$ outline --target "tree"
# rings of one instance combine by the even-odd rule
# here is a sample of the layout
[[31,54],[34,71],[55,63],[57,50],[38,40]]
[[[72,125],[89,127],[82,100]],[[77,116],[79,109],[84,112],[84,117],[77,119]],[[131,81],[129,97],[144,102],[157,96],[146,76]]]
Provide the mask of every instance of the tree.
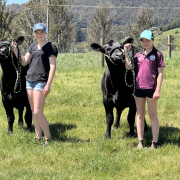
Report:
[[86,32],[87,32],[86,28],[81,28],[80,26],[76,25],[74,29],[76,33],[76,42],[82,42],[86,41]]
[[[49,39],[54,42],[58,49],[60,53],[69,52],[72,45],[73,39],[73,31],[74,25],[72,21],[73,15],[71,11],[70,13],[70,7],[72,3],[73,5],[74,0],[51,0],[50,3],[51,3],[50,12],[50,24],[49,33],[50,31]],[[68,5],[69,6],[64,6],[64,5]]]
[[138,40],[139,37],[141,32],[145,30],[149,30],[149,29],[157,24],[160,20],[157,20],[155,16],[154,15],[153,11],[150,9],[149,9],[147,5],[145,5],[141,7],[140,8],[133,16],[134,18],[132,22],[130,21],[126,24],[127,29],[125,33],[126,36],[130,36],[134,38],[136,46],[140,46],[140,42]]
[[25,36],[25,41],[22,46],[24,48],[22,49],[27,49],[30,45],[31,44],[35,41],[33,33],[33,28],[36,23],[42,23],[46,24],[46,7],[39,3],[37,3],[37,0],[30,0],[29,3],[26,4],[24,9],[22,13],[17,17],[15,22],[12,24],[14,25],[12,29],[13,29],[13,31],[12,35],[17,37],[17,36],[21,35]]
[[[72,21],[73,14],[70,11],[70,7],[74,0],[50,0],[49,13],[49,27],[48,40],[54,43],[57,47],[60,53],[61,52],[69,52],[72,45],[72,40],[74,31],[73,30],[75,22],[74,24]],[[35,41],[33,33],[33,26],[37,23],[43,23],[47,26],[47,10],[46,6],[47,0],[30,0],[25,6],[23,13],[21,13],[17,19],[15,24],[16,28],[16,32],[15,30],[14,33],[19,32],[19,34],[26,36],[25,37],[24,49],[28,49],[25,47],[27,47]]]
[[119,42],[123,39],[124,34],[121,28],[121,27],[116,24],[117,25],[115,25],[112,27],[110,39],[112,39],[116,41],[120,41]]
[[17,13],[13,13],[10,9],[6,9],[5,11],[6,0],[2,0],[2,2],[0,2],[0,40],[4,40],[8,38],[10,38],[11,33],[12,29],[10,27],[14,19],[17,15]]
[[110,40],[111,34],[111,29],[113,25],[114,16],[110,13],[110,9],[108,9],[108,4],[101,4],[96,10],[93,15],[91,20],[89,24],[88,31],[87,29],[88,37],[88,41],[93,42],[95,42],[100,43],[100,39],[101,37],[105,38],[106,42],[108,40]]

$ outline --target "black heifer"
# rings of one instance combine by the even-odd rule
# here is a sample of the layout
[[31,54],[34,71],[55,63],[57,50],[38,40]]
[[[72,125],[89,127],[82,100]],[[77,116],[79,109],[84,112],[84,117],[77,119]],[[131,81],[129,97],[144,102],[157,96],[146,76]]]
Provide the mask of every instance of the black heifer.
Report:
[[[114,129],[118,129],[120,122],[120,117],[122,112],[125,108],[129,107],[129,112],[127,117],[130,129],[129,136],[134,136],[135,135],[134,131],[134,127],[136,111],[136,107],[134,98],[132,94],[133,94],[133,87],[128,87],[125,83],[125,74],[126,70],[124,62],[125,58],[124,54],[121,49],[123,49],[125,43],[132,43],[133,39],[132,38],[128,38],[123,44],[121,44],[112,40],[108,42],[102,47],[98,44],[95,43],[91,44],[91,48],[96,51],[103,52],[101,53],[105,54],[109,57],[105,56],[107,67],[102,78],[101,85],[101,87],[103,95],[103,103],[105,108],[106,116],[107,128],[105,136],[107,138],[111,138],[111,127],[114,121],[113,110],[114,106],[116,109],[116,116],[114,125]],[[133,83],[133,79],[132,74],[133,73],[129,72],[127,74],[127,82],[129,85]],[[135,53],[139,50],[138,49],[134,47]],[[128,54],[132,55],[132,51]]]
[[[15,117],[13,112],[13,108],[14,108],[18,109],[19,117],[18,124],[21,125],[23,124],[23,111],[25,106],[26,108],[25,119],[27,126],[28,130],[32,130],[31,123],[32,125],[32,114],[28,100],[27,94],[26,91],[26,82],[25,77],[26,73],[25,68],[20,65],[21,74],[20,75],[19,82],[20,82],[16,90],[18,93],[14,93],[14,89],[17,79],[17,73],[15,69],[18,65],[18,61],[13,52],[13,59],[11,55],[10,42],[11,41],[0,41],[0,64],[2,68],[2,75],[0,85],[1,83],[1,89],[2,101],[6,112],[8,124],[8,132],[11,133],[13,132],[13,125]],[[24,40],[24,37],[19,37],[16,41],[19,46]],[[20,88],[20,84],[21,82],[21,86]]]

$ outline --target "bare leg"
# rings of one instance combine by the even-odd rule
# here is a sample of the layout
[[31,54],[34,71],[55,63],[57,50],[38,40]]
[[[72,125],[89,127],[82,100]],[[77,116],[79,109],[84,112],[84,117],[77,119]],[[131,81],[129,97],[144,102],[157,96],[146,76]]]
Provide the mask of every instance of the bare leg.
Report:
[[145,110],[145,106],[146,98],[143,98],[135,97],[136,104],[137,110],[137,126],[138,140],[143,140],[144,130],[144,126]]
[[31,108],[32,113],[34,122],[36,137],[37,139],[41,139],[42,135],[42,130],[39,123],[38,122],[35,118],[34,115],[34,90],[27,90],[28,97]]
[[153,142],[157,143],[158,142],[159,130],[159,121],[157,115],[157,100],[155,100],[151,98],[147,98],[147,102],[148,106],[149,117],[151,121],[152,133],[153,138]]
[[47,120],[43,113],[44,106],[46,97],[46,95],[44,95],[42,91],[38,91],[34,90],[33,92],[34,108],[34,117],[33,115],[35,122],[36,120],[39,126],[38,125],[38,129],[39,127],[43,130],[45,138],[51,139],[50,138],[50,134],[48,121]]

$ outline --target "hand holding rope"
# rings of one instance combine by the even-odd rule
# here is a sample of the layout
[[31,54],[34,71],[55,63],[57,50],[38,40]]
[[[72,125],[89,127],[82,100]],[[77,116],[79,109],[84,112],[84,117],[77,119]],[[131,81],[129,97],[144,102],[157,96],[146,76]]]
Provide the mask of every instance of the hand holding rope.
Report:
[[[12,45],[10,46],[11,54],[12,63],[15,69],[17,76],[14,88],[14,93],[19,93],[21,90],[21,78],[22,64],[21,66],[22,61],[20,51],[18,45],[17,47],[17,43],[12,41]],[[16,67],[13,54],[13,49],[14,49],[17,48],[18,52],[18,56],[17,67]],[[19,91],[17,91],[18,84],[20,87]]]
[[[132,46],[132,55],[130,59],[129,55],[128,51],[129,53],[128,47],[125,47],[125,51],[127,55],[127,57],[129,60],[130,61],[126,69],[125,76],[125,84],[129,87],[130,87],[134,86],[133,94],[131,95],[135,96],[135,78],[134,65],[134,49]],[[133,81],[132,85],[130,85],[128,84],[126,79],[127,77],[127,73],[129,69],[128,69],[131,65],[131,71],[133,75]]]

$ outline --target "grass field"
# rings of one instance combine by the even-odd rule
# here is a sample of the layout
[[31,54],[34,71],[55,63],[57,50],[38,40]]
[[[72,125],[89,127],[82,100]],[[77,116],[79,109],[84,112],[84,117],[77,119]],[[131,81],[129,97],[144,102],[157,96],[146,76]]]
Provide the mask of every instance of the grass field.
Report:
[[[15,110],[16,118],[14,125],[14,133],[11,135],[7,134],[7,123],[6,116],[1,100],[0,104],[0,179],[9,180],[23,180],[25,179],[38,180],[123,180],[156,179],[171,180],[180,179],[180,115],[179,111],[180,105],[180,85],[179,81],[180,77],[180,52],[172,52],[172,59],[168,59],[166,53],[164,53],[166,65],[164,75],[164,80],[161,92],[161,96],[158,106],[158,115],[160,122],[160,135],[159,140],[160,148],[154,151],[148,150],[152,140],[149,116],[146,117],[149,129],[144,137],[146,149],[140,150],[137,149],[137,137],[133,138],[128,137],[129,128],[126,118],[128,110],[125,110],[122,115],[120,127],[117,131],[112,131],[112,138],[105,141],[104,136],[106,127],[105,114],[102,102],[102,96],[100,86],[101,78],[105,69],[100,68],[100,54],[92,52],[84,54],[59,54],[57,62],[57,68],[56,75],[51,88],[51,92],[47,99],[45,107],[45,114],[50,124],[50,129],[52,136],[52,143],[46,147],[42,146],[44,139],[40,142],[34,142],[35,132],[30,133],[25,130],[25,124],[23,128],[17,125],[17,110]],[[170,125],[164,126],[165,122]]]

